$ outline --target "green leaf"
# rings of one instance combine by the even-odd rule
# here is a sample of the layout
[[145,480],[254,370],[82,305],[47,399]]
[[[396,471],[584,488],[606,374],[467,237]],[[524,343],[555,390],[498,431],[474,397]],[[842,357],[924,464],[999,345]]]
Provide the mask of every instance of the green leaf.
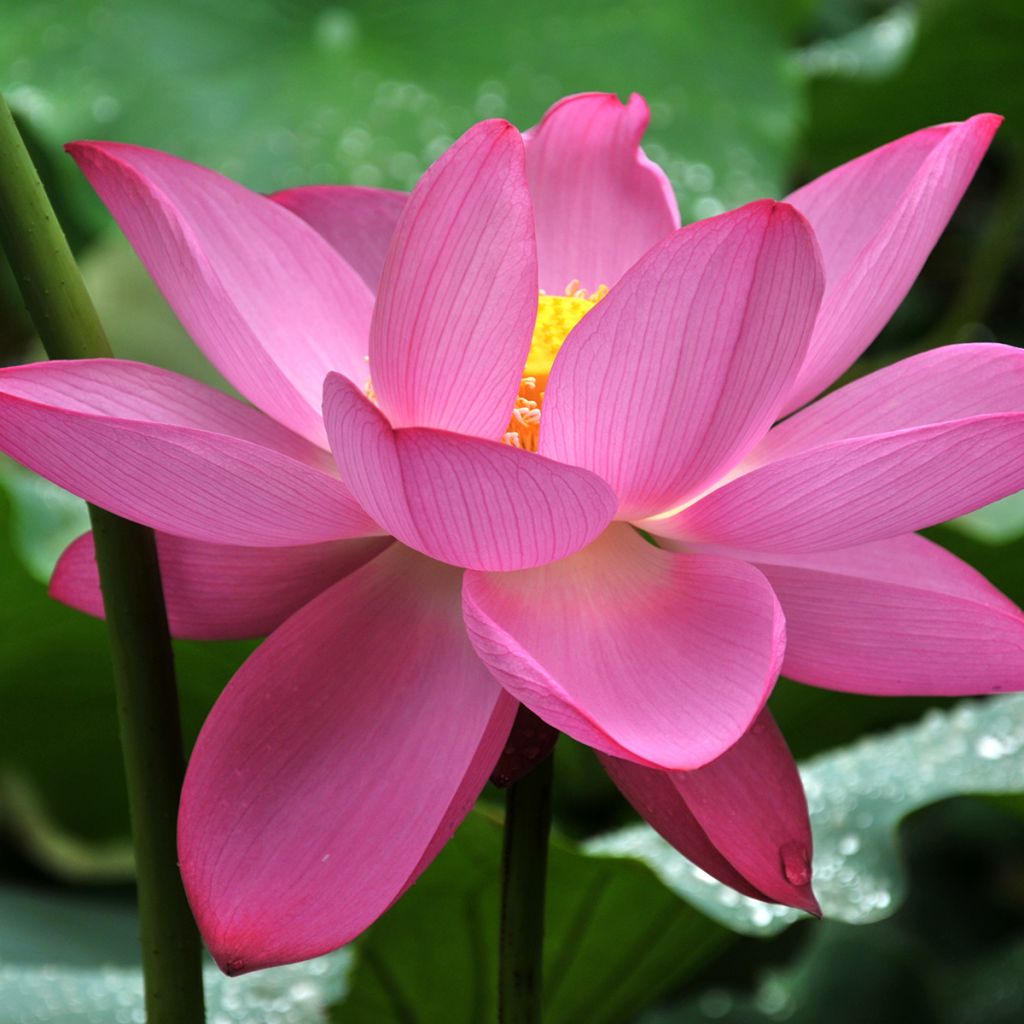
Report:
[[640,2],[624,6],[573,0],[554,7],[546,0],[522,0],[512,8],[502,0],[435,5],[358,0],[347,5],[241,0],[212,6],[189,0],[169,5],[150,0],[84,0],[74,5],[44,0],[8,11],[0,44],[0,84],[17,110],[52,144],[78,136],[103,137],[161,147],[212,165],[264,190],[317,181],[340,181],[408,188],[431,160],[475,119],[501,115],[526,128],[561,94],[591,90],[644,91],[654,107],[651,153],[665,160],[690,215],[703,215],[780,189],[802,115],[802,77],[790,51],[813,6],[808,0],[794,0],[769,6],[750,0]]
[[[859,924],[880,920],[892,914],[906,894],[897,841],[897,828],[904,817],[925,806],[956,795],[1016,793],[1024,789],[1024,695],[1014,694],[976,702],[961,702],[949,711],[930,710],[918,723],[809,760],[801,768],[815,840],[814,866],[815,890],[826,918]],[[788,908],[753,901],[720,884],[683,858],[646,825],[636,825],[592,839],[585,848],[592,853],[633,857],[649,865],[671,889],[720,923],[745,934],[772,935],[804,916]]]
[[[0,817],[6,818],[11,832],[49,869],[70,878],[81,878],[92,862],[100,875],[110,875],[110,854],[128,834],[127,809],[105,626],[48,598],[45,584],[28,572],[13,546],[10,505],[20,507],[20,533],[27,557],[40,569],[53,557],[57,544],[47,542],[45,530],[34,536],[33,500],[56,491],[43,484],[29,488],[29,505],[17,504],[27,496],[15,486],[17,500],[9,499],[3,487],[10,477],[0,474],[0,707]],[[214,644],[176,643],[185,738],[190,745],[218,693],[253,646],[250,642]],[[93,861],[84,853],[81,844],[101,844]]]
[[[642,865],[625,859],[586,856],[557,842],[551,847],[546,918],[544,1016],[545,1024],[609,1024],[626,1020],[688,977],[731,940],[728,934],[682,903]],[[476,1024],[496,1018],[497,941],[501,844],[501,824],[482,813],[473,813],[421,879],[360,941],[350,996],[333,1012],[337,1024]]]
[[831,1024],[902,1024],[908,1020],[939,1024],[910,947],[896,935],[873,928],[871,941],[865,941],[867,933],[824,921],[808,933],[806,943],[790,964],[764,974],[752,995],[720,989],[709,990],[694,998],[685,998],[679,1006],[644,1016],[642,1024],[704,1024],[710,1019],[729,1024],[765,1024],[782,1019],[795,1024],[818,1024],[825,1019]]
[[912,51],[918,32],[918,14],[915,8],[907,4],[900,4],[838,37],[818,40],[801,51],[798,57],[802,66],[810,76],[870,79],[885,77],[902,69]]
[[811,92],[813,114],[807,148],[818,171],[892,138],[930,124],[962,119],[985,110],[1000,113],[1008,118],[1000,134],[1021,137],[1024,132],[1024,80],[1020,75],[1020,40],[1024,34],[1024,7],[1016,0],[987,0],[982,5],[968,0],[924,0],[918,6],[916,38],[909,56],[893,74],[874,77],[844,75],[841,71],[817,79]]
[[981,508],[969,514],[949,522],[947,526],[960,531],[971,537],[989,544],[1000,545],[1016,540],[1024,535],[1024,490],[1002,500]]
[[[0,1024],[45,1024],[103,1024],[144,1019],[142,977],[138,962],[137,917],[131,902],[116,896],[81,895],[0,884]],[[209,1019],[228,1024],[321,1024],[326,1006],[343,996],[352,955],[345,949],[326,957],[233,979],[225,977],[211,962],[203,969]]]
[[40,583],[47,583],[60,554],[69,543],[89,529],[89,519],[85,502],[49,482],[0,453],[0,489],[6,490],[11,503],[10,516],[11,545],[31,575]]

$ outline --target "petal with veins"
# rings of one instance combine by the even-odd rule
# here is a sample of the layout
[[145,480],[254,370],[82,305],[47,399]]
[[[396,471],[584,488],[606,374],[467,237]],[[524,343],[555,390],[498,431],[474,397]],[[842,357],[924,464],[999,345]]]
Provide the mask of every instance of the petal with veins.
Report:
[[67,147],[119,224],[189,334],[220,371],[241,393],[282,423],[318,444],[325,444],[319,412],[322,381],[332,369],[365,384],[372,294],[360,277],[314,229],[276,203],[212,171],[160,152],[121,143],[77,142]]
[[526,183],[524,147],[519,133],[505,121],[487,121],[474,126],[429,169],[410,196],[398,222],[383,269],[371,328],[370,367],[373,389],[384,412],[396,427],[426,426],[499,440],[506,429],[527,357],[537,313],[536,251],[532,211]]
[[0,450],[67,490],[114,513],[163,531],[211,543],[257,546],[286,546],[381,533],[338,477],[328,454],[250,407],[203,384],[151,366],[117,360],[82,360],[17,366],[0,370]]
[[[158,533],[157,540],[162,583],[172,635],[183,639],[222,640],[265,636],[320,592],[372,559],[391,543],[390,538],[378,537],[290,547],[260,548],[214,544]],[[71,543],[59,559],[50,584],[50,596],[88,614],[101,618],[105,615],[92,537],[89,532]]]
[[673,508],[740,459],[769,429],[804,357],[822,289],[820,262],[814,238],[802,216],[790,207],[765,200],[682,229],[647,254],[573,330],[555,360],[543,403],[540,453],[593,471],[609,482],[620,498],[619,519],[635,519]]
[[675,554],[654,548],[626,524],[614,524],[591,546],[573,556],[538,569],[507,573],[467,572],[464,585],[464,612],[470,636],[479,654],[510,693],[548,723],[600,751],[651,767],[692,770],[718,757],[745,733],[775,684],[784,649],[784,619],[774,595],[761,573],[741,562],[724,558]]
[[591,93],[565,97],[553,106],[538,125],[525,133],[528,181],[536,213],[540,286],[552,294],[559,294],[575,279],[590,292],[602,285],[613,286],[627,269],[649,249],[680,227],[679,213],[673,190],[663,170],[645,156],[639,145],[650,116],[645,100],[634,93],[625,105],[613,94]]
[[908,292],[968,186],[1003,118],[983,113],[963,122],[924,129],[881,147],[835,169],[786,197],[810,220],[822,249],[826,272],[826,292],[806,360],[786,402],[784,411],[791,411],[813,398],[850,366],[880,332]]
[[524,568],[562,558],[585,546],[598,535],[614,515],[616,500],[609,487],[594,474],[497,442],[424,428],[394,430],[380,411],[348,379],[332,374],[325,383],[325,421],[338,464],[362,506],[395,537],[429,556],[459,566],[499,571]]
[[399,896],[458,825],[488,777],[507,737],[517,708],[480,664],[466,638],[459,614],[459,572],[396,545],[319,596],[270,635],[233,678],[205,722],[187,770],[179,820],[179,853],[185,888],[209,949],[226,972],[235,974],[313,957],[343,945],[374,921]]
[[787,648],[782,673],[800,682],[844,691],[892,696],[959,696],[1024,689],[1024,613],[972,568],[934,543],[913,533],[843,550],[800,555],[785,555],[712,549],[717,553],[748,560],[765,574],[779,599],[787,620]]
[[736,470],[733,478],[674,515],[647,520],[644,527],[667,537],[744,549],[791,553],[835,550],[909,532],[958,516],[1024,488],[1024,351],[1000,345],[965,345],[938,349],[906,360],[861,379],[829,395],[775,427]]
[[702,768],[687,772],[661,772],[600,754],[604,767],[635,808],[666,840],[703,870],[740,892],[753,898],[790,905],[820,916],[820,910],[811,888],[812,839],[805,795],[795,763],[770,713],[764,709],[749,730],[724,754]]
[[270,197],[292,211],[308,223],[334,247],[348,264],[360,275],[371,291],[376,292],[388,248],[400,215],[408,199],[405,193],[382,189],[357,186],[307,186],[277,192]]

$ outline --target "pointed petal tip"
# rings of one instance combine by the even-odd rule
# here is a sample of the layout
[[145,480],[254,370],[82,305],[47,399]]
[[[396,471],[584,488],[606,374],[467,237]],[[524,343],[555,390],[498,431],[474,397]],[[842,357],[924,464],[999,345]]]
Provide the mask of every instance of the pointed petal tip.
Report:
[[986,151],[1005,120],[1004,115],[988,112],[980,112],[960,122],[956,122],[948,126],[949,130],[954,131],[958,130],[972,139],[973,144],[978,147],[978,152],[982,154]]
[[993,133],[999,129],[1005,120],[1005,115],[992,112],[982,112],[968,119],[968,123],[976,122],[981,123],[990,128]]
[[802,910],[820,919],[823,913],[812,888],[812,860],[810,847],[803,842],[795,840],[782,845],[779,850],[780,863],[782,878],[789,891],[789,897],[785,902],[796,909]]
[[294,943],[284,947],[275,946],[268,936],[251,933],[241,930],[236,934],[232,930],[221,927],[212,927],[208,918],[204,918],[197,913],[204,945],[222,973],[232,978],[268,969],[306,961],[333,951],[341,946],[301,945]]
[[215,961],[223,973],[229,977],[237,977],[250,972],[255,969],[251,962],[243,957],[226,954],[219,956],[214,956]]
[[818,920],[822,920],[824,916],[822,909],[809,881],[805,886],[798,887],[793,889],[791,898],[786,903],[795,909],[806,913]]
[[240,959],[235,960],[229,960],[223,963],[218,961],[218,965],[221,969],[223,973],[229,977],[236,977],[248,972],[244,961]]
[[84,539],[80,536],[62,553],[54,568],[47,586],[47,594],[50,599],[63,603],[67,603],[64,597],[68,590],[67,580],[68,574],[68,551]]
[[[146,147],[133,144],[104,140],[83,139],[74,140],[64,144],[64,151],[81,164],[81,159],[90,155],[98,155],[113,159],[117,150],[153,152]],[[165,154],[173,159],[173,154]]]
[[799,909],[805,910],[812,916],[819,920],[824,919],[824,913],[813,891],[809,889],[807,895],[807,904]]
[[306,958],[303,954],[291,957],[267,955],[257,944],[246,942],[244,936],[208,934],[204,927],[203,936],[206,948],[223,974],[232,978],[274,967],[282,966]]

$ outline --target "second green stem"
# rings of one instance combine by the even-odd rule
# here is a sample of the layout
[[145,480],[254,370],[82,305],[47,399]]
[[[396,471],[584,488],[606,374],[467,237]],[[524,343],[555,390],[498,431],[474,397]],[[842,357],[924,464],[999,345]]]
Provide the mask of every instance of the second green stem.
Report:
[[541,1020],[543,942],[548,847],[551,821],[551,801],[554,757],[548,756],[525,776],[508,788],[507,795],[502,872],[502,891],[499,954],[499,1024],[536,1024]]

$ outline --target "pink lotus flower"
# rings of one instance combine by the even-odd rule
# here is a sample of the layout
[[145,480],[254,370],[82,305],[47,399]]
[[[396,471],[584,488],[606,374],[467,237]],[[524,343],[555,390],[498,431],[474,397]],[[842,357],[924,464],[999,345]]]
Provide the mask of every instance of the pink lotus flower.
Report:
[[[180,814],[180,859],[189,896],[211,951],[230,973],[310,957],[348,942],[401,896],[453,832],[496,765],[521,702],[554,727],[593,747],[626,796],[680,851],[743,893],[814,910],[806,804],[792,760],[764,705],[779,672],[813,685],[885,695],[985,693],[1024,685],[1024,616],[974,571],[912,532],[1005,496],[1024,485],[1024,352],[996,345],[951,346],[907,360],[839,390],[774,426],[833,381],[866,348],[906,293],[977,167],[1000,119],[990,115],[920,131],[842,166],[779,202],[763,201],[681,229],[667,178],[637,147],[648,117],[643,100],[589,94],[562,100],[525,136],[499,120],[475,125],[426,174],[411,196],[358,188],[306,188],[262,198],[212,172],[163,154],[117,143],[78,143],[69,147],[198,344],[255,408],[159,368],[105,360],[14,367],[0,372],[0,445],[17,459],[87,500],[156,528],[171,623],[177,636],[211,638],[272,634],[230,682],[205,725],[189,765]],[[84,536],[64,553],[52,592],[70,605],[102,614],[90,539]]]

